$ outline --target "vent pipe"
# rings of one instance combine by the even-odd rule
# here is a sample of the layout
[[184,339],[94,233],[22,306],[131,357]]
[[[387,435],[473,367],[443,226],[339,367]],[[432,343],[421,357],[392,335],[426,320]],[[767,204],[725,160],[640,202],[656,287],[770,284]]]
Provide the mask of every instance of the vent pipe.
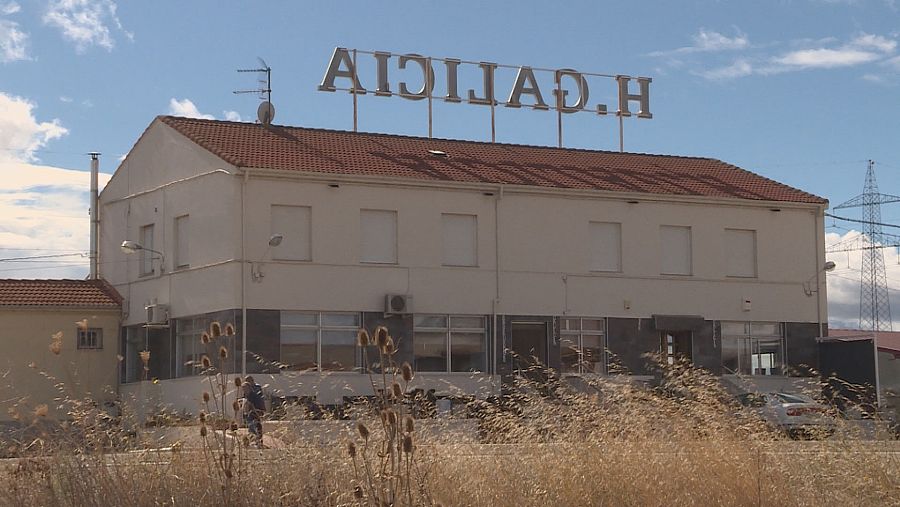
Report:
[[90,175],[90,248],[89,252],[90,266],[90,270],[89,279],[94,280],[99,278],[98,238],[99,232],[98,193],[99,152],[89,152],[91,158]]

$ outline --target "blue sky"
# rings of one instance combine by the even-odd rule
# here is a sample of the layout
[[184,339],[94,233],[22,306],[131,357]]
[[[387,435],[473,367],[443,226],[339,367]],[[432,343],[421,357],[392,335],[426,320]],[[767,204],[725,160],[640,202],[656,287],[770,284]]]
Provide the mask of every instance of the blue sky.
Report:
[[[275,2],[59,0],[0,0],[0,258],[37,254],[52,255],[82,251],[87,247],[86,151],[103,151],[102,170],[110,173],[156,115],[170,113],[253,120],[258,101],[254,95],[234,95],[231,91],[256,87],[254,74],[237,74],[234,69],[255,66],[258,55],[272,67],[276,123],[338,129],[352,128],[349,95],[316,91],[335,46],[543,67],[651,77],[651,120],[627,119],[625,126],[626,151],[715,157],[822,196],[837,205],[861,192],[867,159],[874,159],[882,192],[900,194],[900,153],[896,139],[900,129],[900,5],[888,0],[790,0],[767,2],[500,2]],[[360,130],[427,135],[425,103],[367,95],[360,98]],[[496,116],[499,142],[556,145],[556,117],[553,112],[500,108]],[[488,108],[464,104],[435,104],[435,136],[489,141]],[[565,146],[617,150],[616,118],[581,113],[565,119]],[[853,255],[841,254],[836,271],[828,277],[834,320],[853,321],[859,263]],[[69,257],[28,263],[0,262],[0,277],[81,277],[85,259]],[[887,254],[889,284],[900,290],[900,264],[894,251]],[[591,83],[592,104],[613,94],[613,84]],[[498,72],[496,96],[505,99],[515,75]],[[900,203],[883,208],[883,221],[900,224]],[[362,85],[375,88],[373,68],[360,65]],[[478,86],[473,73],[460,73],[460,91]],[[832,243],[854,228],[846,223],[830,230]],[[401,75],[392,61],[392,87]]]

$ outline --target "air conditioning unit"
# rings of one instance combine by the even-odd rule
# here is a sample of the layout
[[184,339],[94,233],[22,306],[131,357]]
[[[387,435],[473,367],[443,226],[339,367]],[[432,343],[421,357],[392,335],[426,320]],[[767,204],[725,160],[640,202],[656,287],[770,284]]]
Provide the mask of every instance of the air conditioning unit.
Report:
[[411,295],[395,294],[389,294],[385,296],[385,308],[384,312],[386,315],[397,314],[408,314],[413,312],[412,303],[413,298]]
[[147,312],[146,324],[149,326],[167,326],[169,321],[168,306],[160,304],[152,304],[145,307]]

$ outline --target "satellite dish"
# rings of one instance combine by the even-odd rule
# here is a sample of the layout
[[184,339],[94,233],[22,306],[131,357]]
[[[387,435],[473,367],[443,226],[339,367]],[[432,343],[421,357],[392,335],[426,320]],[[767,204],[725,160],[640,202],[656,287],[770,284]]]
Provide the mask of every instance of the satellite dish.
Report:
[[268,101],[264,101],[259,105],[257,113],[259,122],[264,125],[270,125],[275,115],[275,109],[273,105]]

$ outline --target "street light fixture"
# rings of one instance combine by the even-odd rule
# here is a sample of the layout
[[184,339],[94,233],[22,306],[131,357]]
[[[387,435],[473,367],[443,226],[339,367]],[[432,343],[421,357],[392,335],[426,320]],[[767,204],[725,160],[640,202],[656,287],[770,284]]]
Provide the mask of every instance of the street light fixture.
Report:
[[158,255],[160,260],[160,272],[164,272],[165,262],[164,255],[162,252],[145,247],[136,241],[126,240],[121,243],[120,248],[124,254],[132,254],[142,250]]
[[264,274],[261,270],[261,264],[266,258],[272,248],[277,247],[281,244],[284,238],[284,235],[280,233],[276,233],[271,235],[268,241],[268,246],[260,258],[260,260],[255,263],[251,263],[251,280],[255,282],[261,282]]

